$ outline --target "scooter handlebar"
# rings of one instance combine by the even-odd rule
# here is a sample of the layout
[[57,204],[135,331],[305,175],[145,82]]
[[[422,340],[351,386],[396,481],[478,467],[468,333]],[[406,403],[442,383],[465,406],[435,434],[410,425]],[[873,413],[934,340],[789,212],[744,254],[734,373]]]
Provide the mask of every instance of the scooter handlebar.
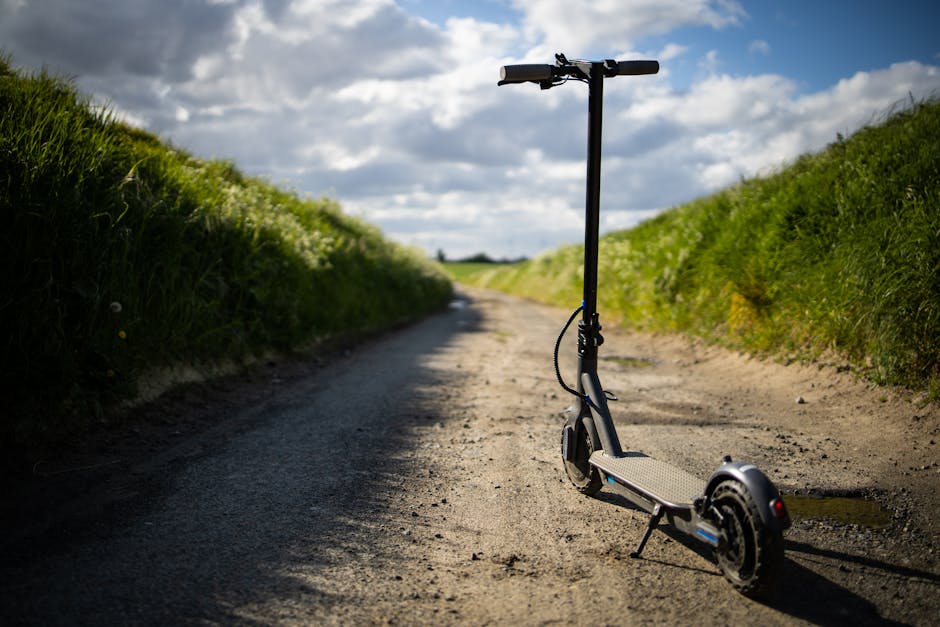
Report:
[[657,74],[660,68],[658,61],[652,60],[635,60],[631,61],[621,61],[617,62],[617,70],[616,75],[620,76],[627,75],[636,75]]
[[521,64],[517,65],[508,65],[500,67],[500,80],[498,85],[527,82],[531,81],[536,82],[551,80],[553,67],[552,65],[544,64]]
[[[533,64],[504,65],[500,69],[500,80],[497,85],[530,82],[541,83],[544,87],[551,86],[552,81],[568,76],[577,76],[586,77],[585,73],[590,71],[591,62],[578,62],[570,63],[562,57],[562,61],[559,65]],[[603,71],[606,76],[640,75],[657,74],[660,68],[658,60],[642,60],[620,61],[606,60],[603,64]]]

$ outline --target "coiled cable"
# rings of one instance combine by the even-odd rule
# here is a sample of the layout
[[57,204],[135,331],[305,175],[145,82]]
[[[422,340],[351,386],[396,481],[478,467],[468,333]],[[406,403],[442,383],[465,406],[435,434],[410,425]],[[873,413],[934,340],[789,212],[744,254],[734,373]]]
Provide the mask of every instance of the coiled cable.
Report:
[[561,375],[559,367],[558,358],[560,346],[563,338],[568,329],[578,314],[582,312],[584,308],[583,303],[570,316],[557,338],[554,346],[553,361],[556,378],[561,387],[569,393],[583,399],[583,395],[576,390],[565,383]]

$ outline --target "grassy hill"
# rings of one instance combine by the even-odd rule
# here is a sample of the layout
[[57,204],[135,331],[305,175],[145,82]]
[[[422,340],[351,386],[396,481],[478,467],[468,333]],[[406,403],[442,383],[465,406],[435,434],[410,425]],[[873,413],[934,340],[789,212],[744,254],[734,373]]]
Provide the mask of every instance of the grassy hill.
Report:
[[449,280],[420,254],[386,241],[377,229],[343,214],[338,204],[328,199],[310,200],[241,173],[229,162],[199,160],[147,133],[117,122],[108,111],[96,109],[67,81],[45,74],[27,75],[11,68],[9,59],[0,59],[0,257],[2,264],[0,323],[4,332],[0,378],[4,388],[3,440],[15,442],[62,435],[103,414],[105,406],[133,396],[140,375],[158,366],[239,359],[271,349],[288,350],[342,334],[384,328],[421,315],[446,303],[452,290]]
[[[826,353],[846,362],[876,381],[929,389],[931,397],[940,397],[940,102],[915,103],[846,139],[841,137],[818,154],[806,154],[773,175],[747,180],[728,189],[668,211],[632,229],[609,234],[601,239],[599,309],[605,317],[642,330],[688,332],[732,347],[790,357],[813,358]],[[465,280],[574,308],[580,301],[583,247],[573,245],[510,268],[475,273]]]

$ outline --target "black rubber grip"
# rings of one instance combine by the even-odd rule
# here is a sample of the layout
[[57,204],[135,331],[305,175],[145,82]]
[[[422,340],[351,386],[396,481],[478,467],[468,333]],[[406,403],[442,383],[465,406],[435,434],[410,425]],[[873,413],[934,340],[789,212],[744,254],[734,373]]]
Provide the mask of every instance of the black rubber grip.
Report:
[[659,70],[659,62],[654,60],[635,60],[633,61],[619,61],[617,64],[617,75],[634,75],[657,74]]
[[546,64],[521,64],[519,65],[509,65],[500,67],[500,85],[510,83],[520,83],[530,81],[540,82],[551,79],[553,66]]

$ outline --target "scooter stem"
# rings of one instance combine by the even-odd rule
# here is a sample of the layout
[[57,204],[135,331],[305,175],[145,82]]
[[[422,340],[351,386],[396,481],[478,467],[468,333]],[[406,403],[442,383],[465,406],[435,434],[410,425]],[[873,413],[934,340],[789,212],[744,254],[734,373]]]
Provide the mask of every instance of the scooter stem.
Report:
[[603,341],[597,310],[599,228],[601,168],[602,125],[604,64],[596,63],[585,63],[582,68],[588,76],[589,96],[587,173],[585,209],[585,226],[583,304],[582,318],[578,326],[579,381],[583,372],[596,372],[598,348]]
[[596,62],[581,68],[588,74],[589,96],[587,174],[585,213],[584,290],[582,319],[578,327],[578,391],[582,396],[582,415],[593,414],[598,435],[606,454],[618,457],[622,452],[615,428],[608,409],[605,395],[597,375],[598,348],[603,342],[597,309],[600,191],[601,175],[601,155],[604,64]]
[[[585,324],[590,324],[594,321],[597,307],[599,216],[600,204],[602,128],[604,67],[603,63],[591,63],[588,80],[589,90],[589,101],[587,159],[587,177],[585,211],[584,292],[584,307],[582,319]],[[596,358],[596,346],[587,348],[593,349],[592,354],[584,356]]]

